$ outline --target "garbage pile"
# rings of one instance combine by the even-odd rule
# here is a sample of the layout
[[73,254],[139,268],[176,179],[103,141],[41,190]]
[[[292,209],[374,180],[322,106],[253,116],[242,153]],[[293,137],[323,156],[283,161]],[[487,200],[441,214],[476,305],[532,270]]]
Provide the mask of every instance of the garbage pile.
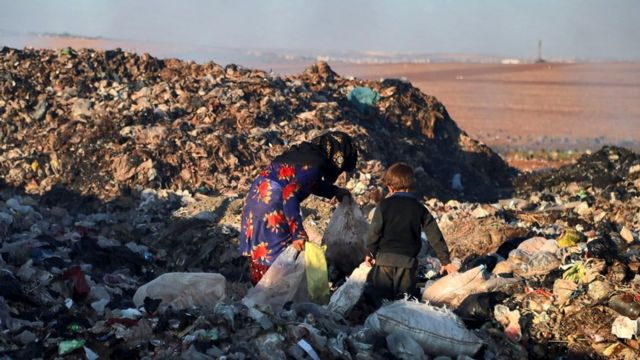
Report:
[[607,147],[579,159],[577,164],[546,172],[523,174],[515,181],[520,198],[505,199],[493,204],[427,201],[429,208],[436,214],[448,244],[461,266],[461,273],[433,280],[434,267],[428,260],[421,263],[422,276],[426,282],[425,300],[449,306],[463,319],[469,328],[479,328],[482,334],[499,335],[501,343],[516,345],[519,356],[533,358],[607,358],[635,359],[640,355],[637,324],[640,312],[640,156],[626,149]]
[[[424,359],[603,358],[638,359],[638,320],[640,312],[640,156],[625,149],[608,147],[579,159],[577,164],[549,172],[522,174],[514,180],[517,197],[498,197],[514,175],[494,153],[461,133],[438,101],[399,81],[366,82],[341,78],[323,63],[289,79],[235,66],[200,65],[112,51],[19,51],[4,48],[1,53],[0,116],[1,145],[0,230],[0,359],[44,358],[321,359]],[[348,278],[335,280],[312,302],[304,297],[304,281],[318,282],[314,276],[304,276],[299,265],[308,255],[287,254],[291,267],[280,275],[298,278],[273,286],[250,286],[246,260],[237,253],[237,238],[246,186],[256,171],[290,143],[309,138],[331,126],[355,135],[365,159],[359,166],[359,174],[346,182],[363,211],[354,206],[350,222],[328,201],[309,197],[302,209],[307,229],[316,238],[362,237],[360,227],[335,231],[336,223],[364,222],[376,199],[371,195],[386,164],[403,159],[416,167],[426,206],[437,219],[460,272],[441,276],[439,262],[425,245],[419,259],[420,299],[397,300],[375,310],[362,295],[369,267],[361,263]],[[265,298],[260,291],[280,291],[280,298]],[[350,243],[341,250],[355,253],[360,244]],[[358,262],[343,261],[342,267],[353,268]]]
[[[330,128],[339,128],[355,137],[364,159],[357,168],[378,177],[383,168],[398,160],[408,162],[416,168],[421,190],[432,196],[488,201],[509,190],[514,171],[488,147],[469,138],[453,121],[442,104],[435,97],[424,94],[410,84],[399,80],[365,81],[340,77],[325,63],[318,63],[299,75],[287,77],[234,65],[223,67],[211,62],[202,65],[173,59],[162,60],[117,50],[107,51],[65,49],[61,51],[3,48],[0,53],[0,169],[6,183],[32,194],[43,194],[58,184],[77,193],[111,200],[127,189],[164,188],[209,194],[246,191],[256,173],[288,145],[309,139]],[[363,182],[358,192],[364,192],[370,184]]]

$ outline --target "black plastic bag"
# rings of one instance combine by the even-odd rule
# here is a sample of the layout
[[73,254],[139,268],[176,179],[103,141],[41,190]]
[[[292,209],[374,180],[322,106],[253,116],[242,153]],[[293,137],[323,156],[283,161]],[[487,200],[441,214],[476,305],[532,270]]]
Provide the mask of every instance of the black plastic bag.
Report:
[[454,312],[461,318],[468,327],[473,328],[477,328],[486,322],[491,320],[493,316],[493,310],[496,305],[501,303],[509,297],[509,295],[503,292],[486,292],[471,295],[466,298],[458,307]]
[[472,255],[467,257],[459,270],[463,272],[471,269],[481,265],[485,265],[487,272],[492,272],[498,262],[498,258],[494,255],[490,255],[480,256]]
[[587,243],[587,247],[589,254],[593,257],[605,260],[608,265],[612,264],[616,260],[618,256],[618,249],[616,245],[612,240],[607,237],[601,237],[601,238],[591,241]]

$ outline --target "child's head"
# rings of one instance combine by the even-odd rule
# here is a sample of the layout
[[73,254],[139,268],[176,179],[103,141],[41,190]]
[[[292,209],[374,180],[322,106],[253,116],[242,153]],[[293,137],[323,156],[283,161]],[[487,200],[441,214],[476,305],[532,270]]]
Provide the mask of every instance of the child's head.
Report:
[[392,189],[396,191],[406,191],[410,190],[413,185],[414,181],[414,173],[412,168],[408,164],[404,163],[396,163],[391,166],[387,170],[382,179],[383,184]]

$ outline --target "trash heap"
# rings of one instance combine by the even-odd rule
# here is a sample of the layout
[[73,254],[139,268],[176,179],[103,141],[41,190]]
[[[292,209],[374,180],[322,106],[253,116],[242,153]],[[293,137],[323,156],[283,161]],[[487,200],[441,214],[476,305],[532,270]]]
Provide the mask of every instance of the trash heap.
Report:
[[432,196],[488,201],[509,190],[514,171],[488,147],[471,139],[458,127],[438,100],[399,80],[365,81],[338,76],[326,63],[320,63],[295,76],[283,77],[263,71],[231,65],[223,67],[213,63],[199,64],[172,59],[163,60],[118,50],[104,51],[66,49],[61,51],[3,48],[0,52],[0,142],[0,168],[6,183],[39,195],[58,185],[81,194],[110,200],[128,189],[161,188],[207,193],[244,192],[258,171],[290,144],[309,139],[328,129],[337,128],[354,136],[364,160],[358,165],[359,170],[377,169],[375,176],[394,161],[406,161],[416,168],[421,190]]
[[[339,77],[323,63],[289,79],[235,66],[201,65],[113,51],[19,51],[4,48],[0,55],[0,118],[0,146],[0,240],[0,358],[46,358],[321,359],[455,358],[459,359],[568,358],[639,358],[638,321],[640,314],[640,156],[623,148],[607,147],[555,171],[522,174],[513,180],[516,193],[497,199],[515,175],[491,150],[469,139],[448,116],[441,103],[400,81],[367,82]],[[331,283],[330,304],[316,304],[296,298],[271,308],[248,302],[255,290],[248,281],[246,260],[236,252],[245,189],[256,171],[289,144],[312,137],[328,127],[353,134],[365,159],[358,166],[359,174],[340,184],[351,189],[363,210],[362,222],[374,204],[379,177],[387,164],[403,159],[415,166],[427,207],[436,216],[460,273],[439,276],[440,265],[426,246],[421,253],[418,275],[422,292],[420,301],[398,300],[376,310],[361,296],[368,267],[359,265],[348,278]],[[302,210],[308,232],[328,236],[335,203],[310,197]]]
[[453,254],[458,257],[462,272],[432,281],[437,268],[429,258],[422,262],[421,274],[427,286],[423,296],[428,301],[449,306],[463,319],[469,328],[475,328],[502,344],[511,344],[515,357],[544,358],[597,358],[606,357],[633,359],[640,357],[637,324],[640,312],[640,155],[622,148],[605,147],[599,151],[582,157],[576,163],[553,171],[522,174],[515,182],[519,197],[501,200],[495,204],[444,202],[433,199],[427,202],[430,209],[437,215],[446,240]]

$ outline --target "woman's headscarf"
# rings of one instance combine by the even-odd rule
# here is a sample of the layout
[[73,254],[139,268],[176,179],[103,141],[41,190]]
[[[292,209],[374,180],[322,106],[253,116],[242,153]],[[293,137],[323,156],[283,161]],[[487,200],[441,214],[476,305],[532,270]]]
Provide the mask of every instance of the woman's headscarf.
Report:
[[273,162],[278,162],[298,164],[305,164],[315,166],[323,166],[324,175],[324,180],[333,183],[343,171],[349,172],[355,169],[357,161],[357,149],[352,139],[348,134],[338,131],[332,131],[323,134],[313,139],[309,142],[304,142],[293,147],[276,158]]
[[331,131],[314,138],[311,142],[319,146],[326,157],[332,165],[325,175],[327,181],[334,182],[342,172],[349,172],[355,169],[357,161],[357,149],[354,144],[352,138],[346,133],[338,131]]

